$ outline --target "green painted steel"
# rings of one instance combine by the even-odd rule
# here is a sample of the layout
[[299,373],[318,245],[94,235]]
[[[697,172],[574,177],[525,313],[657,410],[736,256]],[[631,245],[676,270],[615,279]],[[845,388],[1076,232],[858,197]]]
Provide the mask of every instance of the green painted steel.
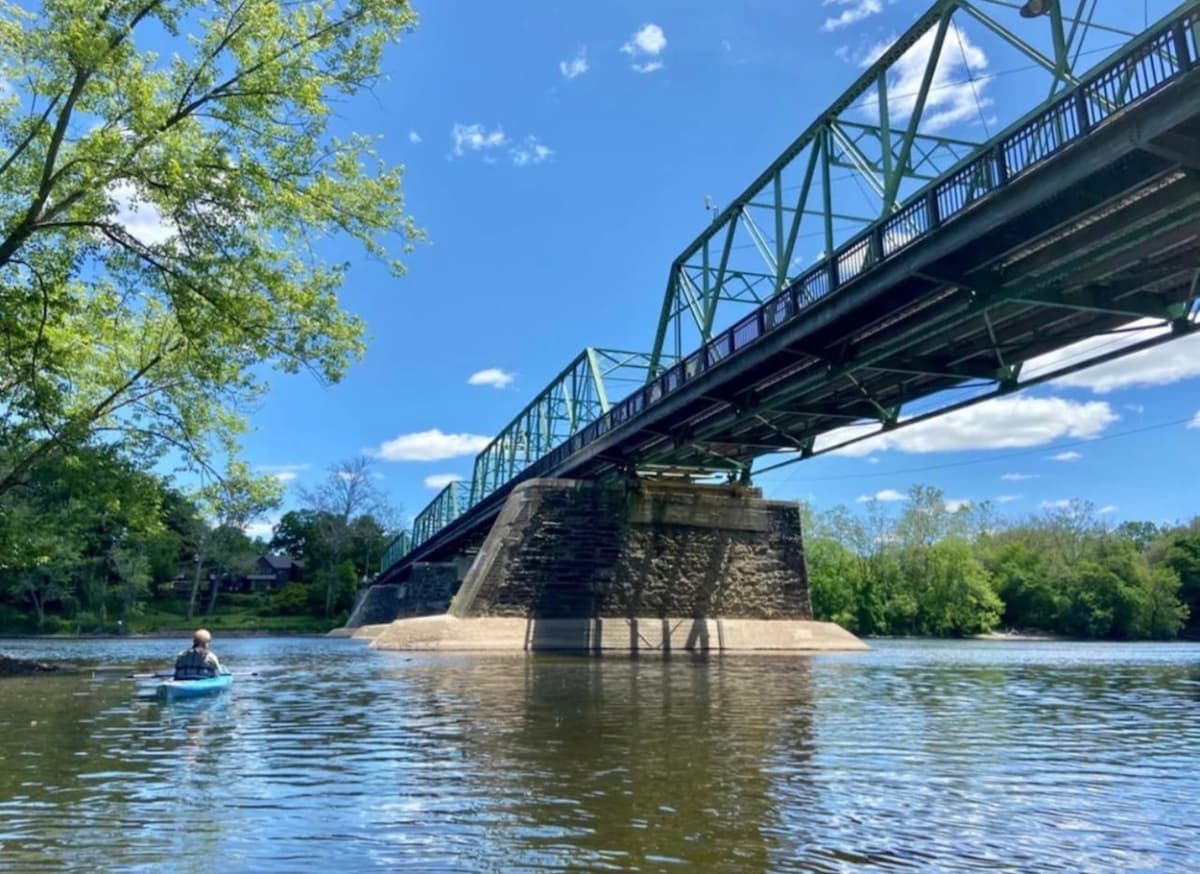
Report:
[[390,541],[384,552],[380,562],[380,572],[392,565],[409,552],[412,546],[410,531],[402,531]]
[[[1120,109],[1199,62],[1200,0],[1187,0],[1145,33],[1131,34],[1095,21],[1096,0],[1081,0],[1069,16],[1054,1],[1047,17],[1051,47],[1047,53],[1020,37],[982,8],[984,3],[1008,9],[1000,0],[940,0],[864,72],[859,79],[678,257],[672,266],[652,353],[585,348],[476,456],[473,480],[449,484],[389,546],[382,565],[388,567],[520,475],[543,475],[569,456],[684,386],[719,362],[771,332],[844,283],[873,268],[1084,135]],[[955,16],[975,21],[1045,74],[1049,98],[983,144],[921,130],[944,52],[954,42],[966,58],[962,26]],[[871,213],[859,215],[835,196],[833,169],[846,170],[875,195]],[[1098,32],[1122,43],[1087,75],[1076,73],[1089,35]],[[807,217],[826,246],[818,263],[800,269],[794,251]],[[875,404],[868,396],[854,417],[894,427],[900,419],[899,407]],[[1021,384],[1021,363],[1015,362],[987,373],[961,375],[996,381],[997,391],[1010,391]],[[785,434],[778,446],[762,447],[762,452],[792,450],[805,459],[815,454],[815,434]],[[1167,315],[1178,334],[1197,329],[1192,305]],[[905,62],[907,80],[920,83],[907,95],[892,94],[895,68]],[[704,469],[748,472],[742,461],[714,456]],[[875,108],[875,124],[849,118],[846,111],[865,104]],[[918,76],[906,59],[916,50],[930,52]],[[638,469],[670,466],[669,458],[636,458]],[[907,362],[916,371],[946,369],[935,362]],[[865,360],[847,364],[843,377],[872,362]],[[738,319],[720,332],[717,309],[723,303],[721,322]],[[1022,292],[1033,301],[1039,292],[1030,289]],[[860,223],[849,230],[841,222]]]
[[410,535],[410,549],[424,542],[468,510],[471,505],[472,483],[462,481],[455,481],[450,483],[415,517]]
[[[670,268],[651,355],[650,377],[658,376],[675,359],[711,341],[718,332],[782,290],[813,265],[813,254],[804,252],[803,240],[820,241],[819,261],[874,222],[897,212],[900,203],[973,157],[992,139],[993,125],[1011,130],[1044,110],[1054,98],[1080,81],[1080,69],[1094,65],[1097,51],[1119,53],[1137,41],[1139,36],[1102,19],[1119,5],[1087,0],[1051,2],[1045,15],[1027,22],[1015,13],[1020,5],[992,0],[939,0],[902,36],[885,49],[809,127],[675,259]],[[988,118],[997,111],[983,95],[988,74],[975,75],[973,60],[983,56],[971,37],[987,41],[987,54],[996,64],[1026,65],[1044,97],[1019,118]],[[946,135],[944,130],[969,120],[977,122],[987,135],[978,140]],[[962,89],[959,102],[947,102],[945,93],[955,87]],[[947,70],[961,71],[953,82]]]
[[611,392],[619,397],[643,382],[649,367],[649,356],[645,353],[589,347],[585,349],[560,372],[496,437],[475,459],[470,496],[471,505],[477,503],[508,482],[524,469],[609,410]]

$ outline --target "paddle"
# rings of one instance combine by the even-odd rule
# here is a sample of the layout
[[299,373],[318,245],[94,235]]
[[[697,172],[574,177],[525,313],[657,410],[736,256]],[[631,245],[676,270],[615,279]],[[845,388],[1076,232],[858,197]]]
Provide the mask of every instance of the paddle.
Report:
[[[129,673],[126,678],[137,679],[174,679],[174,672],[159,672],[157,673]],[[237,676],[244,676],[257,677],[261,676],[259,672],[248,672],[241,673]]]

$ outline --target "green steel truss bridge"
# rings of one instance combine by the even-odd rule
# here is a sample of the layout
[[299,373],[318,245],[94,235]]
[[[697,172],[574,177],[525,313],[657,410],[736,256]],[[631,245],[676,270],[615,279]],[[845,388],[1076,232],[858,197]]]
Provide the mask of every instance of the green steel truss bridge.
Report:
[[[1115,0],[940,0],[863,70],[859,78],[671,263],[653,347],[646,353],[587,348],[517,415],[475,459],[472,481],[449,484],[390,546],[376,583],[401,579],[417,561],[436,560],[482,540],[513,485],[532,477],[719,473],[748,480],[755,459],[784,452],[799,460],[1189,334],[1200,324],[1200,0],[1188,0],[1136,33],[1104,20],[1103,13],[1138,5]],[[985,36],[990,57],[1025,76],[1017,92],[1034,96],[1036,107],[1004,107],[987,96],[990,73],[980,62]],[[984,138],[949,137],[946,131],[983,128]],[[1073,343],[1107,334],[1115,341],[1080,347]],[[999,114],[1014,119],[996,133]]]

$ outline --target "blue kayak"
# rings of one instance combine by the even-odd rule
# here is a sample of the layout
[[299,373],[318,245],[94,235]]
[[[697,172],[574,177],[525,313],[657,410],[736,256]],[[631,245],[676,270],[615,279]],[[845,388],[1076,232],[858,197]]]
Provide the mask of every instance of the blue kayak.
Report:
[[186,680],[168,680],[161,683],[157,686],[157,694],[160,699],[167,701],[183,698],[189,698],[219,693],[231,687],[232,677],[227,671],[214,677]]

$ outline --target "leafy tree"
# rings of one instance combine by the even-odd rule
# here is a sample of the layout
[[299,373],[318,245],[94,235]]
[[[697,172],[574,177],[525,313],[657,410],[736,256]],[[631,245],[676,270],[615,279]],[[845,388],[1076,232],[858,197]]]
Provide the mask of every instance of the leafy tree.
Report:
[[210,466],[213,451],[230,449],[242,426],[238,411],[261,391],[267,368],[309,371],[335,382],[362,350],[363,322],[339,309],[337,295],[349,265],[322,259],[320,240],[345,236],[400,273],[384,247],[391,237],[405,248],[422,236],[403,211],[400,167],[383,166],[366,136],[334,134],[331,101],[350,97],[377,80],[383,49],[415,24],[406,0],[45,0],[32,9],[0,4],[0,338],[0,495],[25,481],[39,462],[102,433],[120,441],[129,453],[156,458],[169,449],[200,466]]
[[1124,521],[1115,528],[1114,533],[1119,538],[1130,541],[1138,552],[1145,552],[1160,536],[1162,532],[1159,525],[1153,522],[1145,521]]
[[308,509],[286,511],[275,526],[269,546],[272,550],[285,553],[295,558],[304,560],[306,564],[316,565],[321,559],[321,538],[316,511]]
[[141,597],[148,593],[151,576],[149,559],[145,553],[143,544],[132,541],[114,547],[111,553],[111,562],[116,575],[122,586],[122,610],[123,619],[126,624],[136,608]]
[[1022,541],[1009,541],[998,547],[989,555],[988,564],[996,591],[1004,606],[1002,617],[1007,626],[1023,629],[1042,628],[1048,629],[1060,611],[1059,594],[1042,555]]
[[[282,492],[280,484],[272,477],[254,477],[244,463],[232,461],[222,479],[206,484],[200,491],[196,499],[205,514],[215,522],[215,528],[204,528],[200,535],[195,557],[195,573],[186,615],[187,620],[193,619],[204,563],[215,555],[222,561],[217,571],[224,571],[235,561],[237,552],[242,546],[234,532],[242,533],[245,527],[279,504]],[[206,612],[210,614],[215,605],[219,583],[215,580],[210,590],[210,598]]]
[[[325,480],[315,488],[302,493],[303,498],[313,512],[314,531],[308,537],[318,538],[321,545],[319,574],[324,588],[324,616],[332,615],[344,574],[340,566],[348,561],[353,576],[356,541],[373,536],[382,540],[382,531],[376,520],[390,518],[394,512],[373,479],[370,459],[359,457],[331,466]],[[364,521],[365,517],[371,517],[370,525]],[[370,555],[364,551],[364,559],[369,559]]]
[[1155,639],[1171,639],[1186,625],[1190,610],[1188,605],[1179,600],[1181,584],[1178,574],[1169,566],[1159,566],[1150,570],[1146,578],[1132,629],[1132,636]]
[[42,628],[45,624],[47,604],[60,598],[67,593],[70,580],[80,566],[82,559],[77,538],[69,531],[44,523],[28,505],[12,509],[4,514],[2,526],[7,531],[7,565],[0,579],[5,580],[8,593],[19,600],[28,600],[35,610],[37,627]]
[[1179,597],[1189,610],[1188,628],[1195,632],[1200,631],[1200,518],[1196,518],[1187,526],[1170,532],[1151,548],[1151,554],[1157,556],[1159,561],[1171,569],[1180,579]]
[[88,605],[97,612],[101,624],[106,620],[114,550],[135,543],[141,544],[161,531],[161,503],[165,488],[161,480],[138,469],[111,446],[83,446],[44,461],[31,470],[23,488],[0,497],[0,529],[9,531],[0,537],[7,555],[0,555],[0,566],[11,587],[17,580],[40,614],[49,600],[71,600]]
[[860,562],[852,552],[830,537],[812,536],[806,541],[806,559],[811,600],[814,617],[819,620],[835,622],[853,631],[860,630],[856,608],[859,592]]
[[939,541],[929,548],[924,570],[926,577],[923,597],[918,599],[918,631],[923,634],[938,636],[962,636],[989,631],[997,625],[1004,605],[992,589],[988,573],[972,553],[970,545],[963,539],[952,538]]

